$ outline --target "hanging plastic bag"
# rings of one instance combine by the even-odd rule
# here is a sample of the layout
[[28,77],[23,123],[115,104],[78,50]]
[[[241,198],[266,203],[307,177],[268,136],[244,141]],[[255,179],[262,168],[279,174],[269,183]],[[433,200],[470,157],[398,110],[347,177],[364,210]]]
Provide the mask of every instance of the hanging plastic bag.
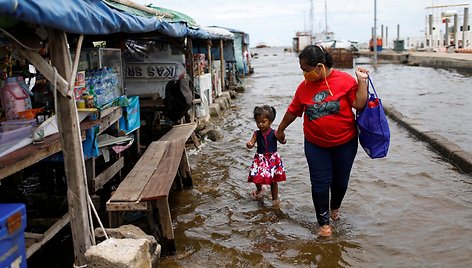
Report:
[[359,135],[359,140],[360,144],[369,157],[373,159],[386,157],[389,148],[390,138],[390,132],[387,118],[384,111],[381,100],[378,96],[371,79],[370,76],[368,77],[369,83],[372,87],[373,93],[370,92],[368,87],[368,98],[366,106],[363,110],[357,112],[356,118]]

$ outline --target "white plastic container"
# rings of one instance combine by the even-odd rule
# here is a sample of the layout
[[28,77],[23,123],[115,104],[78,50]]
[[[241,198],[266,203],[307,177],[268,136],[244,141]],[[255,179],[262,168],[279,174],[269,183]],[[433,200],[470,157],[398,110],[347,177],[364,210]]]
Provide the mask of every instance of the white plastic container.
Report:
[[29,97],[17,81],[16,77],[8,77],[5,82],[5,86],[0,90],[0,96],[2,101],[2,105],[5,111],[8,120],[17,119],[18,117],[18,113],[27,110],[26,103],[26,99],[29,99]]

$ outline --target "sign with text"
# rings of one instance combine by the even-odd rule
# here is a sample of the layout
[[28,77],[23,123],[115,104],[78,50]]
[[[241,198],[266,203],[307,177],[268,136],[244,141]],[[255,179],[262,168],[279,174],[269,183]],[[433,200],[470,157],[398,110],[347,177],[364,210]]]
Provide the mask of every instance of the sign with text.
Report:
[[177,69],[178,65],[174,63],[126,63],[126,77],[131,78],[136,78],[157,79],[175,79],[177,75]]

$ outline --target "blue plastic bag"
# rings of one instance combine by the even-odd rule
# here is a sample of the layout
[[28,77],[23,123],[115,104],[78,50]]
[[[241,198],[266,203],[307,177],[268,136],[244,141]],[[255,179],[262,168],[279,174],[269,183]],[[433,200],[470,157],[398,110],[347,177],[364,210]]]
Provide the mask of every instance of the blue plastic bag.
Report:
[[374,93],[371,93],[368,88],[368,98],[366,106],[363,110],[357,112],[356,118],[359,135],[359,140],[360,144],[369,157],[373,159],[386,157],[389,148],[390,138],[390,132],[387,118],[384,111],[381,100],[378,96],[370,77],[368,77],[369,82],[372,87]]
[[123,116],[120,118],[119,123],[119,128],[125,132],[127,134],[128,134],[134,131],[139,128],[140,128],[140,111],[139,98],[138,96],[134,96],[129,98],[128,106],[124,107],[123,108]]

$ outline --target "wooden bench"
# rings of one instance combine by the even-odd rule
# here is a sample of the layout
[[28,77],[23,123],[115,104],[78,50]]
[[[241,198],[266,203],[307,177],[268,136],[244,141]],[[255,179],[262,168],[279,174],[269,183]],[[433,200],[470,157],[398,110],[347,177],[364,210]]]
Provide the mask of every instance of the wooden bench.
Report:
[[188,124],[176,125],[167,133],[157,141],[151,143],[134,167],[120,184],[107,203],[106,207],[109,214],[110,227],[115,227],[121,224],[121,212],[132,211],[142,211],[146,212],[147,218],[153,234],[163,247],[166,252],[172,253],[176,250],[171,216],[168,201],[168,196],[174,182],[178,182],[178,187],[182,189],[182,185],[189,187],[193,185],[185,147],[186,142],[194,132],[196,125],[195,123]]

